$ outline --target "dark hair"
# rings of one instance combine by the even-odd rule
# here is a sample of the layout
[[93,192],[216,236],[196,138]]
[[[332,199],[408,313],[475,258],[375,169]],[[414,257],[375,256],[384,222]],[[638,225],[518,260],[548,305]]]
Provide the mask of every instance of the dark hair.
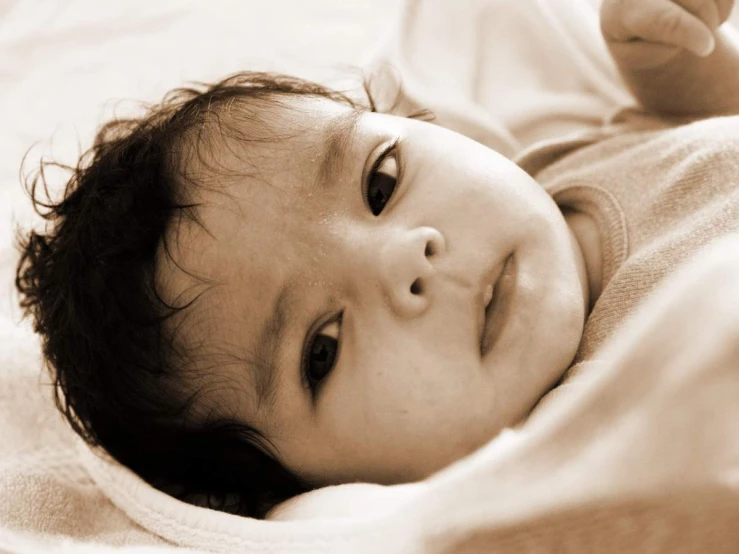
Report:
[[[366,77],[362,82],[370,105],[365,107],[345,94],[305,80],[275,73],[243,72],[211,85],[201,83],[172,91],[141,118],[115,120],[102,125],[91,148],[82,155],[75,168],[41,160],[39,170],[23,178],[36,210],[47,222],[47,231],[17,234],[21,253],[15,280],[24,314],[33,316],[35,329],[42,337],[43,352],[55,386],[55,403],[74,430],[92,446],[99,446],[154,486],[186,501],[204,503],[207,507],[262,519],[274,505],[313,488],[267,453],[266,438],[246,423],[221,418],[195,424],[186,417],[196,395],[184,398],[177,384],[178,367],[188,356],[188,348],[167,331],[166,320],[191,305],[171,306],[159,296],[155,281],[155,257],[171,221],[195,207],[184,200],[183,184],[174,171],[178,148],[193,129],[197,132],[226,104],[258,99],[269,103],[279,96],[304,95],[327,98],[361,110],[377,111]],[[61,201],[51,200],[44,169],[51,165],[71,172]],[[39,200],[39,184],[44,189],[46,201]]]

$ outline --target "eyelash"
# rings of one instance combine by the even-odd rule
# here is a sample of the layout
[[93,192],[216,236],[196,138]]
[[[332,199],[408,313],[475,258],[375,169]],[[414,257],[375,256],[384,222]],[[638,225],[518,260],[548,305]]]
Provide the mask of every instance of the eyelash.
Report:
[[[397,148],[399,142],[399,138],[397,138],[382,151],[373,164],[363,185],[362,193],[366,203],[373,215],[378,216],[383,210],[394,194],[400,179],[401,170],[400,163],[398,159]],[[382,208],[376,214],[374,210],[369,197],[369,189],[372,179],[375,175],[379,174],[378,169],[387,159],[391,157],[395,159],[396,165],[396,169],[395,184],[386,201]]]
[[[338,361],[341,349],[341,324],[343,317],[343,311],[320,326],[315,333],[311,335],[309,339],[306,343],[307,346],[301,358],[301,373],[304,387],[314,396],[320,386],[333,369]],[[318,380],[313,379],[311,375],[310,357],[317,339],[321,336],[329,336],[327,335],[322,335],[321,331],[333,323],[338,324],[339,330],[336,338],[332,337],[327,337],[336,342],[336,351],[332,363],[325,376]]]
[[[316,332],[312,334],[306,342],[306,347],[301,358],[301,374],[304,387],[311,392],[314,397],[321,385],[332,371],[339,359],[341,348],[341,324],[343,317],[343,311],[319,327]],[[379,215],[395,193],[400,176],[400,164],[397,153],[397,146],[400,139],[396,139],[383,150],[372,165],[365,183],[363,183],[363,195],[370,210],[375,216]],[[322,336],[321,331],[333,323],[337,323],[339,327],[338,337],[328,337],[337,343],[335,356],[325,376],[316,381],[311,376],[310,358],[317,339]],[[378,213],[374,213],[368,194],[371,179],[377,174],[380,167],[391,156],[395,158],[396,170],[395,184],[383,207]]]

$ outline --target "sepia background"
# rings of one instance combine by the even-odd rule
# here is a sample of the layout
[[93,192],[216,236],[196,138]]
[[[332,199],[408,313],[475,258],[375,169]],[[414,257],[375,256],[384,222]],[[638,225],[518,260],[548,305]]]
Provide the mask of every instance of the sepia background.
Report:
[[[596,0],[214,0],[0,0],[0,438],[0,498],[14,501],[0,503],[0,552],[4,529],[35,530],[46,538],[75,531],[75,538],[121,545],[150,544],[153,537],[112,505],[94,484],[89,471],[99,471],[96,482],[118,483],[122,490],[136,482],[120,469],[99,464],[87,450],[83,468],[71,434],[54,411],[43,383],[37,341],[27,321],[21,321],[12,280],[18,254],[14,247],[16,228],[39,224],[21,184],[21,164],[25,156],[25,172],[32,172],[43,158],[73,165],[91,143],[96,128],[107,119],[139,111],[138,101],[156,102],[168,91],[189,81],[212,81],[243,69],[282,71],[331,84],[350,86],[350,68],[362,68],[395,38],[407,5],[433,7],[411,14],[418,25],[407,28],[406,62],[403,81],[435,110],[437,122],[509,153],[541,137],[529,133],[544,122],[571,120],[567,129],[597,125],[607,112],[630,101],[599,39]],[[374,492],[345,488],[283,512],[283,519],[353,512],[358,517],[394,501],[385,495],[372,505]],[[562,25],[550,35],[536,33],[538,23],[528,18],[525,6],[550,6]],[[165,506],[150,490],[134,490],[143,504]],[[500,13],[490,8],[478,19],[470,5],[504,8]],[[214,520],[211,527],[236,531],[226,519]],[[64,175],[47,175],[56,189],[64,184]],[[39,507],[56,517],[36,521]],[[187,532],[167,529],[171,542]],[[551,126],[545,132],[553,137],[564,128]],[[211,524],[205,517],[192,535]],[[305,529],[319,529],[321,524],[310,521]],[[17,551],[35,552],[37,545]],[[240,530],[248,524],[230,522]]]

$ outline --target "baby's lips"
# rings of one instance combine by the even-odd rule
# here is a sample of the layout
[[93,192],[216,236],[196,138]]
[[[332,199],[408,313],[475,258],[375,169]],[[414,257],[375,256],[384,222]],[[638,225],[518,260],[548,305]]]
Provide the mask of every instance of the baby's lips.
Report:
[[482,344],[486,321],[486,310],[493,297],[494,291],[494,284],[492,283],[487,286],[483,296],[481,309],[479,310],[478,325],[478,342],[482,351]]

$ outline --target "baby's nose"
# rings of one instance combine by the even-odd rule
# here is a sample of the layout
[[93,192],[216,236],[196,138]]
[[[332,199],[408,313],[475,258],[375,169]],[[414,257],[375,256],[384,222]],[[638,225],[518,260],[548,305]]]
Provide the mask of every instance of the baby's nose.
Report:
[[389,239],[384,242],[379,251],[379,277],[385,296],[393,310],[405,317],[414,317],[424,312],[428,305],[430,292],[435,278],[437,258],[444,253],[446,246],[444,236],[437,230],[431,227],[418,227],[413,229],[400,229],[392,233]]

